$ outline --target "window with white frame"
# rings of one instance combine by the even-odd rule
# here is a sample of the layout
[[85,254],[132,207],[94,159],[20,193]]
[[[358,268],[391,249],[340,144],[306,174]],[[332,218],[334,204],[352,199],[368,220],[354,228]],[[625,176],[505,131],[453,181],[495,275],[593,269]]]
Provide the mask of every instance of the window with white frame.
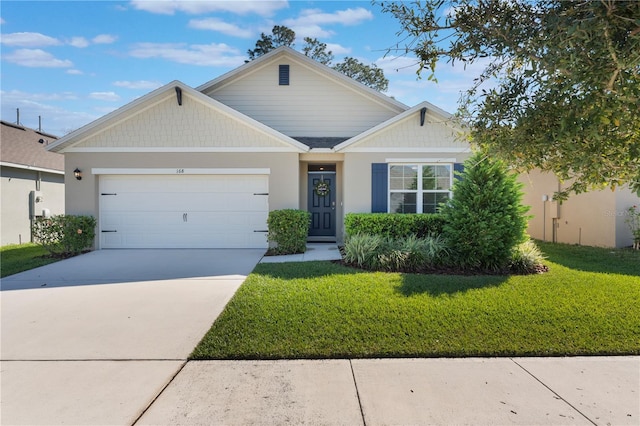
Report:
[[451,196],[451,190],[453,175],[453,164],[389,164],[389,204],[389,213],[439,213],[439,205],[447,201]]

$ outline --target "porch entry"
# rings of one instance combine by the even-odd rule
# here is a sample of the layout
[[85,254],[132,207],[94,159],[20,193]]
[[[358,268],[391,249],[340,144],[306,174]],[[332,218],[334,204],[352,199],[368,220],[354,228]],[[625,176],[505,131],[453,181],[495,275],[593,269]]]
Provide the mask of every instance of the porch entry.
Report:
[[321,239],[329,238],[334,239],[336,235],[336,168],[335,164],[318,165],[314,164],[308,166],[308,210],[311,214],[311,224],[309,232],[309,237],[313,237]]

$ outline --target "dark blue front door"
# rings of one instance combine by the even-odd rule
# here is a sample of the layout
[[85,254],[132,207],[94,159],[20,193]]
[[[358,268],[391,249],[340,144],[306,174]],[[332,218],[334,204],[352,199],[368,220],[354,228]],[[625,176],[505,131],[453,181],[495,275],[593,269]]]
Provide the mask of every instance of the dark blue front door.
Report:
[[311,223],[309,236],[336,236],[336,227],[335,223],[336,215],[336,197],[335,172],[309,172],[308,179],[308,210],[311,214]]

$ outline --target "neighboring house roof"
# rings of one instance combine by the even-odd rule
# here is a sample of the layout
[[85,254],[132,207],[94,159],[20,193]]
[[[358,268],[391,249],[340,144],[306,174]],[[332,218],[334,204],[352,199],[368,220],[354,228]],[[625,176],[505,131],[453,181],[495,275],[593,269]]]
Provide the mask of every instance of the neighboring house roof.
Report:
[[365,85],[287,46],[282,46],[208,82],[196,87],[196,90],[206,94],[210,93],[233,82],[247,74],[255,71],[263,66],[281,58],[287,56],[298,61],[316,72],[324,75],[343,84],[348,89],[373,99],[385,105],[389,108],[400,112],[409,108],[408,106]]
[[[253,129],[277,141],[292,151],[307,152],[309,147],[213,99],[176,80],[171,82],[128,104],[98,119],[67,135],[48,147],[47,149],[54,152],[64,152],[73,148],[89,138],[102,132],[128,119],[131,115],[142,112],[167,99],[168,96],[191,96],[211,110],[224,115]],[[180,95],[176,94],[179,88]]]
[[46,151],[46,146],[57,140],[56,136],[22,126],[2,121],[1,120],[0,165],[5,166],[43,171],[60,174],[64,173],[64,155]]

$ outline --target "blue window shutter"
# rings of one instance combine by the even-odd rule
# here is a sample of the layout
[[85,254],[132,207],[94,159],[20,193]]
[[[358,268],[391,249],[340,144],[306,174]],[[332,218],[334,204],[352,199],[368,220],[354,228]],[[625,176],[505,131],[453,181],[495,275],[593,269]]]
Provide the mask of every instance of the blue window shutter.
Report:
[[388,165],[385,163],[372,163],[372,175],[371,212],[374,213],[387,213],[388,186]]
[[464,169],[464,164],[462,163],[454,163],[454,179],[459,180],[463,179],[462,178],[462,176],[457,175],[455,172],[463,173]]
[[279,85],[289,85],[290,69],[289,65],[279,65]]

